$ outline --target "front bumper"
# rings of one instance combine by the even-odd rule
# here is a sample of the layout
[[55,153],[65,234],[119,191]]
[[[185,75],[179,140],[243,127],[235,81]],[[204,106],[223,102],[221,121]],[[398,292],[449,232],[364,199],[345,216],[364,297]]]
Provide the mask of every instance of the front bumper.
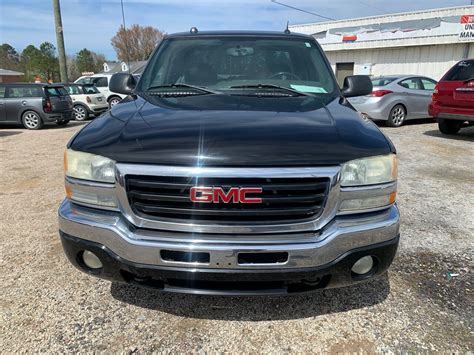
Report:
[[[59,210],[60,231],[65,251],[70,261],[81,270],[106,279],[136,283],[147,286],[152,286],[166,291],[211,294],[258,294],[300,292],[327,287],[344,286],[381,273],[387,269],[395,254],[398,243],[399,227],[399,213],[395,204],[386,210],[354,216],[341,216],[334,219],[318,232],[301,235],[297,233],[283,235],[279,234],[260,236],[254,239],[236,235],[235,242],[230,242],[228,236],[219,240],[219,235],[212,235],[142,229],[130,225],[119,212],[99,210],[76,205],[65,199]],[[288,253],[285,262],[267,263],[242,263],[238,256],[243,254],[271,253]],[[351,268],[355,261],[366,254],[375,258],[375,266],[372,272],[361,278],[351,274]],[[163,259],[162,251],[208,254],[209,258],[206,262],[187,262]],[[104,267],[96,271],[88,269],[81,263],[80,254],[85,249],[92,251],[102,260]]]

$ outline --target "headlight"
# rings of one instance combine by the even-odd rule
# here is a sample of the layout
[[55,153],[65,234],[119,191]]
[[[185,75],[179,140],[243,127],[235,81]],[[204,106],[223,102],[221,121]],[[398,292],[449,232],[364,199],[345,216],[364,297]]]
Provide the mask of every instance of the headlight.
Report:
[[354,160],[348,162],[343,165],[341,173],[341,186],[358,186],[378,184],[391,182],[397,180],[397,159],[395,154],[389,154],[387,155],[377,156]]
[[115,162],[112,160],[101,156],[83,152],[75,151],[68,148],[65,153],[64,162],[65,175],[69,177],[100,182],[113,183],[115,182]]

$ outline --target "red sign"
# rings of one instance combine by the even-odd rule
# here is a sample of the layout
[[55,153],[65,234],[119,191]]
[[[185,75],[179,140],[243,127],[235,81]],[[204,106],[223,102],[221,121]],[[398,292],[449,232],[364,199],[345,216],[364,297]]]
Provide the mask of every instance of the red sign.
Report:
[[357,41],[357,35],[349,34],[345,34],[347,35],[343,35],[342,41],[345,42],[353,42]]
[[460,23],[463,24],[474,23],[474,15],[462,15],[460,18]]
[[220,187],[192,187],[190,190],[190,199],[192,202],[211,203],[230,203],[232,200],[232,203],[262,203],[262,199],[255,197],[247,197],[246,194],[249,193],[253,194],[262,193],[262,188],[244,188],[232,187],[226,192]]

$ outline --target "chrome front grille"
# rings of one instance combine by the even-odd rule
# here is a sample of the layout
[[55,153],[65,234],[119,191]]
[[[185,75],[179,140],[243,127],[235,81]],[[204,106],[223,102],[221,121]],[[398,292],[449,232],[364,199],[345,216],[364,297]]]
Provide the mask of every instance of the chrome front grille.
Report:
[[[196,222],[209,222],[221,224],[274,224],[289,223],[317,218],[321,214],[327,198],[330,179],[326,177],[249,177],[169,176],[125,175],[125,184],[129,203],[134,213],[143,218],[165,220]],[[262,193],[257,196],[262,197],[262,203],[206,203],[192,202],[190,198],[190,189],[196,186],[219,187],[226,191],[233,187],[243,188],[248,187],[255,187],[262,188]]]
[[[338,179],[340,167],[277,167],[273,168],[205,167],[189,167],[118,163],[116,192],[122,214],[132,225],[141,228],[168,231],[195,233],[200,235],[213,234],[239,235],[313,232],[316,233],[336,216],[340,188]],[[263,187],[263,203],[259,205],[191,203],[189,196],[189,188],[193,186],[204,186],[204,183],[220,187],[227,191],[225,186],[240,186]]]

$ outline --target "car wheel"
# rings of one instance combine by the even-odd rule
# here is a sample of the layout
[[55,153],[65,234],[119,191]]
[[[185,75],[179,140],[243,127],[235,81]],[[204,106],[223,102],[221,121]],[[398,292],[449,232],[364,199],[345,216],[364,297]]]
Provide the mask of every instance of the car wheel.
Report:
[[81,105],[75,105],[73,109],[74,111],[74,116],[75,120],[79,121],[83,121],[88,119],[89,117],[89,113],[85,107]]
[[22,118],[22,123],[25,128],[32,130],[38,130],[42,128],[43,126],[43,122],[39,114],[33,111],[27,111],[23,113]]
[[111,108],[120,102],[122,100],[118,97],[112,97],[109,101],[109,108]]
[[391,110],[389,114],[388,120],[387,122],[389,126],[394,127],[400,127],[403,123],[406,117],[406,110],[404,106],[400,104],[396,104]]
[[455,134],[460,130],[461,126],[462,123],[459,121],[442,119],[438,119],[438,126],[441,133],[450,135]]

